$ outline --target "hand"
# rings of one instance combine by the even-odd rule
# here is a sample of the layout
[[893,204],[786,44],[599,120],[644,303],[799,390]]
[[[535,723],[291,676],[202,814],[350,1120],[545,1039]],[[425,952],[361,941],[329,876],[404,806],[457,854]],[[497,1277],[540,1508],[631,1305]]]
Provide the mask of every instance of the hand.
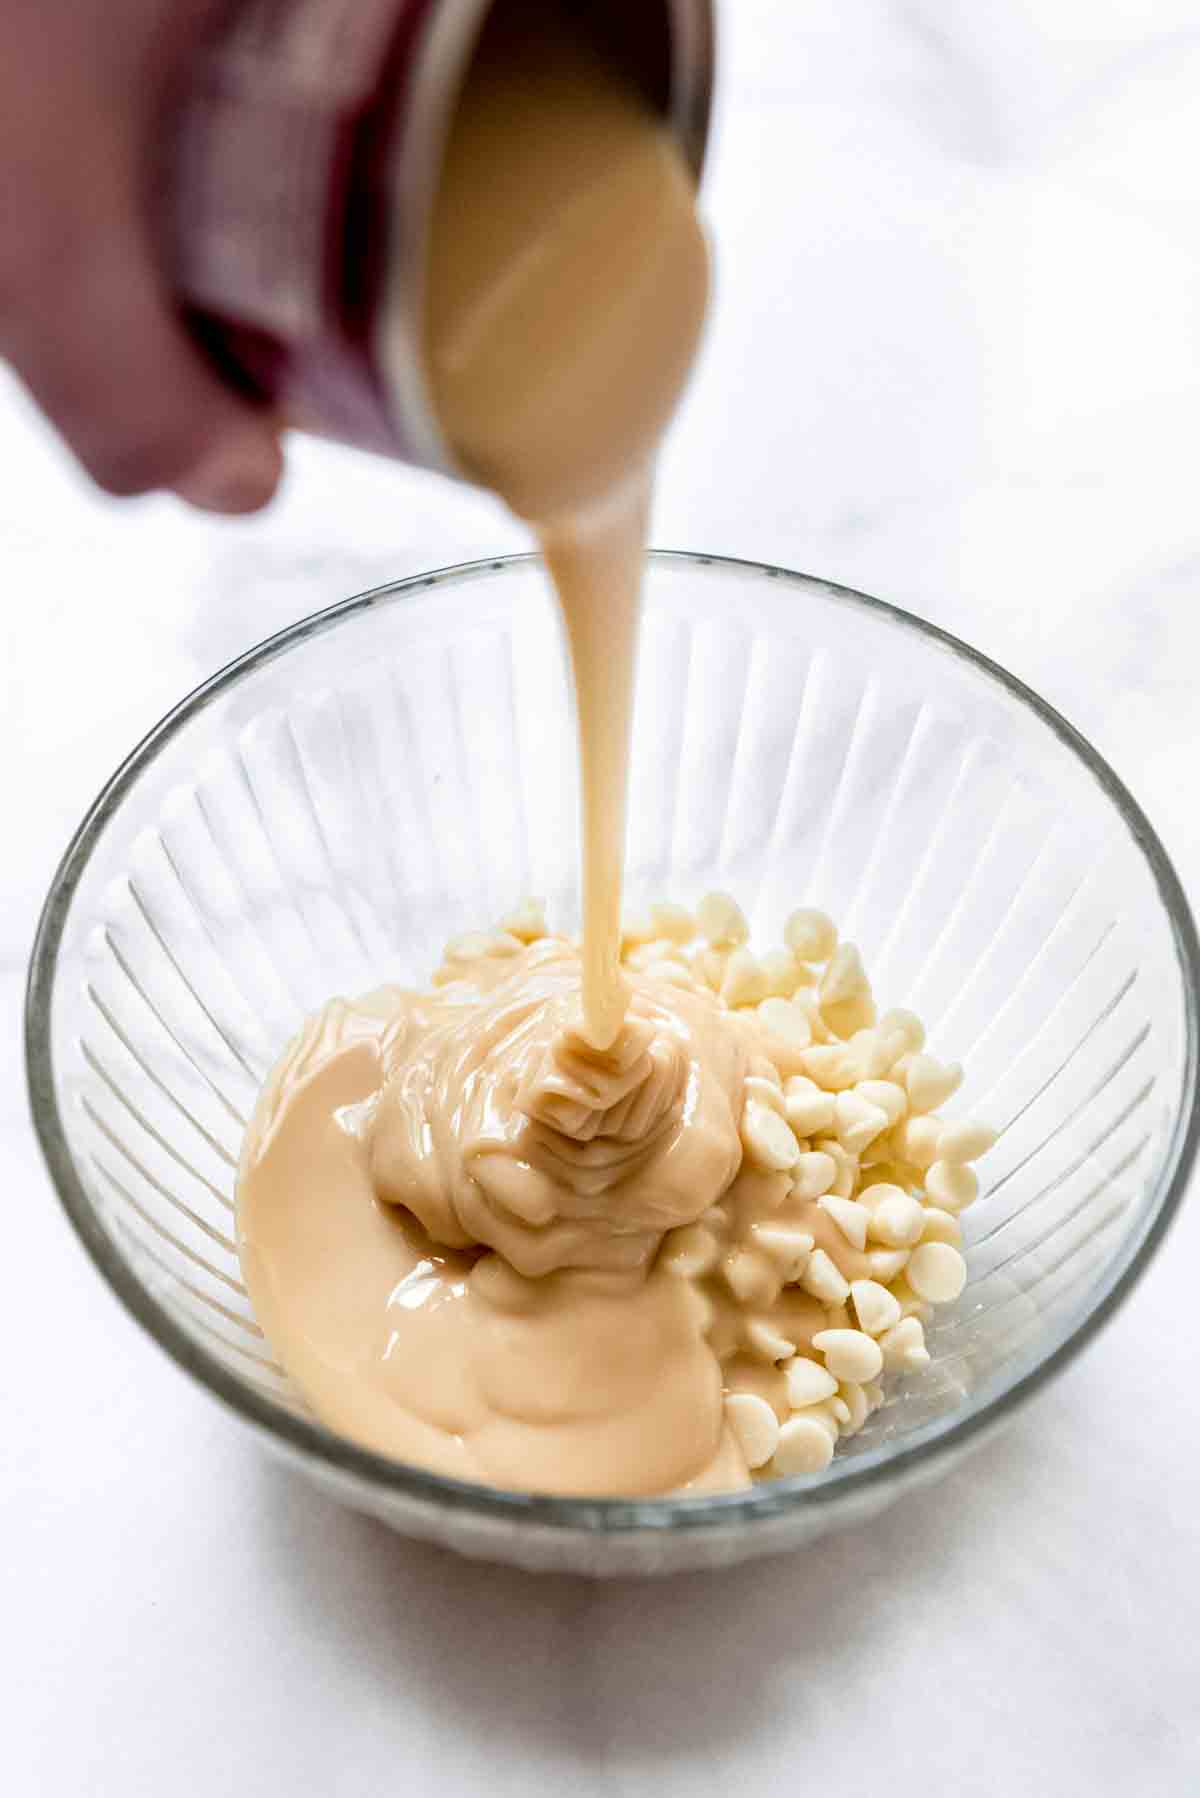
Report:
[[0,0],[0,348],[92,477],[111,494],[128,495],[166,487],[206,509],[231,513],[254,511],[271,497],[282,469],[277,422],[236,395],[221,380],[182,325],[156,254],[151,201],[166,104],[178,75],[222,0]]

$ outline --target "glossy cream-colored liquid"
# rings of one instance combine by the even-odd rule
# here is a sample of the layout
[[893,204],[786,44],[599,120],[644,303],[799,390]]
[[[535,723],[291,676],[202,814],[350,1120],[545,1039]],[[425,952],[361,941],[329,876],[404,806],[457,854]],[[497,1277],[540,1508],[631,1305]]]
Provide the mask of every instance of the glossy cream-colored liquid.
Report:
[[579,957],[568,943],[550,939],[508,956],[481,958],[431,995],[385,990],[352,1003],[336,1001],[311,1021],[265,1088],[244,1150],[239,1208],[243,1268],[257,1314],[274,1349],[320,1417],[369,1448],[464,1478],[544,1492],[637,1493],[744,1484],[747,1471],[722,1422],[722,1369],[709,1344],[710,1307],[690,1285],[654,1260],[665,1230],[694,1220],[736,1175],[742,1153],[736,1125],[746,1051],[713,998],[631,978],[629,1012],[616,1049],[597,1055],[579,1031]]
[[565,622],[578,710],[582,781],[585,1029],[599,1048],[614,1041],[625,1009],[618,954],[627,757],[639,595],[654,456],[692,363],[708,300],[708,255],[696,212],[693,178],[674,137],[627,82],[566,23],[572,10],[545,0],[500,7],[480,46],[448,145],[433,230],[428,297],[428,359],[437,414],[462,467],[537,529]]
[[388,993],[326,1008],[291,1051],[265,1091],[243,1155],[238,1221],[247,1285],[270,1342],[318,1413],[347,1434],[385,1452],[464,1476],[543,1491],[640,1492],[743,1483],[747,1469],[722,1426],[722,1377],[690,1288],[653,1265],[664,1231],[699,1217],[737,1175],[744,1046],[712,998],[625,977],[620,968],[621,868],[638,600],[654,454],[692,362],[707,303],[708,263],[690,172],[671,133],[618,73],[561,21],[570,9],[506,6],[478,52],[452,129],[432,232],[426,349],[436,412],[463,469],[535,525],[561,605],[577,697],[582,784],[583,930],[581,957],[561,941],[470,967],[434,995]]

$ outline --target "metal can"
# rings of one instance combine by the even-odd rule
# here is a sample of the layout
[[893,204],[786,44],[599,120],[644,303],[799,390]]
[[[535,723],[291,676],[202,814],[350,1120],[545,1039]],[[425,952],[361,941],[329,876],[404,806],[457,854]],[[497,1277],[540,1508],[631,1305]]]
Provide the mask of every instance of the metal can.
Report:
[[[167,252],[177,293],[195,333],[234,385],[302,428],[449,474],[457,473],[431,407],[422,358],[425,251],[444,144],[471,51],[494,0],[231,0],[198,58],[174,116],[168,159]],[[713,69],[713,0],[567,0],[586,25],[605,32],[611,47],[674,129],[698,177],[707,136]]]

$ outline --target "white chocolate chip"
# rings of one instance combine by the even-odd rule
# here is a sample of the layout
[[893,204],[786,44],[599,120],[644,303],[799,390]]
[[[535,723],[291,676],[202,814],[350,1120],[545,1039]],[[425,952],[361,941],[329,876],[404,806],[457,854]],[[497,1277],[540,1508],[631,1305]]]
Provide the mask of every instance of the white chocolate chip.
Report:
[[902,1273],[893,1282],[889,1289],[899,1305],[901,1317],[916,1315],[923,1324],[931,1322],[933,1318],[933,1307],[919,1296],[909,1284],[906,1275]]
[[953,1303],[960,1295],[966,1283],[966,1264],[958,1249],[945,1242],[922,1242],[913,1252],[905,1269],[907,1281],[918,1297],[932,1304]]
[[883,1405],[885,1396],[881,1386],[875,1382],[869,1382],[864,1385],[863,1391],[871,1411],[877,1410]]
[[786,921],[783,934],[785,943],[799,961],[812,964],[827,961],[834,951],[837,940],[837,932],[832,920],[823,912],[809,908],[802,908],[792,913]]
[[880,1079],[866,1079],[860,1081],[854,1090],[859,1097],[885,1114],[888,1128],[894,1128],[903,1118],[907,1110],[908,1100],[906,1089],[898,1083]]
[[836,1395],[827,1401],[831,1412],[838,1423],[840,1432],[851,1422],[851,1413],[849,1407],[840,1395]]
[[713,946],[725,948],[736,948],[748,940],[749,928],[742,910],[730,895],[719,891],[707,894],[700,902],[696,911],[696,923],[702,936]]
[[767,1317],[751,1317],[745,1321],[743,1329],[744,1339],[749,1350],[759,1359],[775,1363],[790,1359],[796,1353],[796,1344],[782,1335]]
[[659,933],[649,912],[633,914],[623,919],[621,926],[621,938],[623,949],[652,941]]
[[449,963],[467,963],[488,957],[492,952],[493,937],[490,933],[476,932],[466,932],[452,938],[446,943],[443,953],[443,960]]
[[859,1383],[876,1378],[883,1368],[883,1353],[876,1341],[863,1331],[852,1329],[835,1329],[819,1332],[812,1337],[813,1346],[824,1355],[826,1367],[835,1378],[855,1381]]
[[758,1005],[757,1015],[766,1031],[798,1053],[809,1048],[812,1038],[811,1026],[806,1010],[788,999],[776,996],[767,998]]
[[928,1363],[930,1358],[925,1345],[923,1326],[914,1315],[904,1319],[884,1334],[880,1340],[885,1366],[906,1370],[912,1370]]
[[850,1381],[840,1383],[839,1396],[845,1405],[847,1414],[842,1423],[842,1433],[847,1436],[857,1433],[863,1426],[869,1414],[869,1405],[865,1388],[862,1384]]
[[780,1094],[783,1090],[783,1081],[773,1061],[766,1054],[752,1054],[747,1065],[747,1073],[772,1085]]
[[831,1443],[836,1444],[840,1434],[840,1421],[837,1410],[835,1396],[804,1408],[799,1412],[794,1414],[816,1422],[828,1432]]
[[915,1053],[907,1068],[905,1078],[911,1108],[914,1112],[923,1114],[935,1111],[949,1099],[962,1083],[963,1074],[959,1064],[943,1064],[927,1054]]
[[[875,1006],[869,991],[865,986],[862,992],[845,1000],[822,1002],[821,1013],[822,1019],[835,1038],[842,1038],[848,1043],[854,1036],[873,1024],[875,1017]],[[850,1065],[857,1077],[858,1071],[851,1056]]]
[[902,1161],[919,1171],[925,1170],[937,1159],[942,1125],[936,1118],[926,1116],[914,1117],[910,1116],[897,1127],[895,1135],[896,1151]]
[[733,1294],[741,1303],[762,1306],[770,1305],[778,1296],[781,1283],[780,1275],[766,1257],[751,1250],[738,1248],[726,1256],[722,1264],[723,1276]]
[[809,1151],[799,1155],[793,1170],[792,1195],[805,1201],[819,1198],[830,1191],[837,1177],[838,1168],[833,1156],[824,1151]]
[[817,1044],[802,1053],[803,1070],[819,1087],[831,1093],[847,1089],[855,1084],[856,1072],[846,1046],[842,1044]]
[[872,1241],[893,1249],[908,1249],[920,1240],[923,1220],[922,1207],[918,1201],[898,1187],[880,1183],[865,1190],[862,1201],[870,1213],[869,1235]]
[[909,1196],[903,1187],[897,1183],[873,1177],[863,1183],[859,1198],[872,1214],[887,1199],[898,1196],[905,1197]]
[[859,1178],[859,1168],[857,1158],[849,1154],[843,1145],[834,1138],[824,1138],[819,1140],[816,1151],[827,1154],[834,1161],[836,1172],[831,1191],[838,1197],[849,1198],[853,1195]]
[[728,957],[725,951],[704,945],[693,956],[691,965],[700,978],[709,989],[715,993],[719,993],[724,975],[725,965]]
[[778,1084],[762,1075],[748,1074],[744,1082],[744,1093],[747,1101],[753,1099],[775,1111],[782,1117],[786,1117],[784,1094]]
[[922,1241],[939,1241],[949,1243],[954,1246],[961,1246],[963,1240],[961,1227],[956,1216],[942,1209],[926,1205],[923,1212]]
[[786,1116],[799,1135],[811,1137],[831,1129],[835,1118],[835,1096],[823,1091],[807,1076],[794,1076],[787,1081],[784,1088]]
[[898,1033],[904,1037],[907,1051],[911,1053],[919,1052],[924,1046],[926,1035],[922,1022],[913,1012],[897,1007],[885,1013],[879,1022],[879,1029],[887,1034]]
[[969,1163],[979,1159],[990,1151],[997,1139],[996,1132],[984,1124],[965,1121],[944,1124],[939,1138],[938,1159],[953,1163]]
[[794,1226],[785,1224],[756,1223],[752,1227],[752,1235],[756,1244],[769,1254],[780,1270],[784,1283],[794,1282],[800,1277],[814,1246],[814,1237]]
[[740,1392],[727,1395],[724,1401],[725,1418],[742,1451],[748,1467],[753,1470],[765,1465],[775,1454],[780,1435],[780,1427],[774,1411],[764,1399],[754,1393]]
[[[860,1082],[877,1079],[890,1070],[895,1057],[888,1040],[884,1039],[877,1029],[865,1028],[855,1032],[846,1045],[848,1056]],[[907,1095],[903,1100],[907,1107]]]
[[837,1382],[831,1373],[817,1362],[805,1356],[796,1356],[784,1365],[788,1402],[793,1410],[798,1411],[832,1397],[837,1392]]
[[691,912],[684,906],[669,902],[656,902],[649,907],[649,915],[655,936],[681,944],[689,943],[696,934],[696,922]]
[[756,1006],[768,996],[767,982],[756,957],[747,948],[740,947],[734,949],[727,960],[721,985],[721,996],[730,1008]]
[[802,1413],[789,1419],[781,1428],[779,1441],[772,1463],[774,1473],[781,1476],[825,1471],[832,1459],[834,1444],[827,1429],[817,1420]]
[[851,1282],[851,1298],[860,1328],[873,1337],[881,1335],[900,1321],[901,1311],[900,1304],[886,1286],[873,1279],[862,1279]]
[[[900,1031],[888,1028],[881,1022],[876,1025],[876,1031],[883,1044],[881,1059],[885,1059],[885,1065],[881,1072],[896,1083],[903,1085],[907,1062],[912,1052],[907,1048],[905,1037]],[[902,1061],[906,1067],[901,1066]]]
[[828,1026],[822,1016],[815,992],[810,989],[797,990],[793,998],[793,1002],[802,1006],[809,1019],[814,1046],[836,1046],[841,1057],[846,1059],[846,1045],[838,1041],[834,1033]]
[[818,1204],[830,1217],[848,1243],[859,1252],[865,1252],[870,1215],[864,1206],[854,1201],[827,1194],[819,1198]]
[[842,1305],[849,1296],[849,1284],[826,1252],[818,1248],[813,1251],[799,1283],[805,1291],[826,1305]]
[[911,1251],[906,1248],[891,1249],[882,1248],[869,1250],[867,1258],[870,1277],[878,1283],[886,1285],[897,1277],[905,1268]]
[[709,1272],[717,1264],[718,1246],[712,1235],[701,1223],[679,1227],[667,1233],[663,1240],[661,1255],[664,1264],[670,1271],[683,1277],[699,1277]]
[[499,929],[526,943],[537,940],[547,934],[544,900],[526,896],[499,924]]
[[760,967],[767,984],[769,994],[784,998],[790,998],[802,981],[802,969],[791,951],[786,948],[768,950],[760,959]]
[[785,1172],[794,1168],[800,1159],[800,1149],[795,1135],[787,1121],[771,1108],[753,1099],[744,1106],[740,1130],[741,1140],[747,1156],[754,1166],[765,1171]]
[[850,1153],[858,1155],[888,1127],[888,1119],[885,1112],[862,1097],[857,1090],[839,1092],[836,1099],[835,1128],[837,1137]]
[[941,1209],[956,1213],[968,1207],[977,1198],[979,1189],[978,1177],[972,1167],[964,1163],[953,1163],[939,1159],[929,1169],[925,1177],[925,1187],[928,1197]]
[[818,988],[822,1008],[859,998],[869,987],[859,951],[853,944],[843,943],[833,953]]

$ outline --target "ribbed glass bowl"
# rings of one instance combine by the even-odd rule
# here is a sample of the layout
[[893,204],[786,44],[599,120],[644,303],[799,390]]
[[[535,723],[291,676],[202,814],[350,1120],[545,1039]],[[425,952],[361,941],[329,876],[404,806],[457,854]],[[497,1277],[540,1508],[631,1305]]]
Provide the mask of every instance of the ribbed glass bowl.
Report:
[[274,1361],[248,1306],[233,1241],[233,1182],[242,1131],[261,1080],[304,1015],[333,994],[426,979],[448,934],[487,924],[527,892],[547,896],[552,924],[578,922],[575,750],[559,637],[541,565],[534,557],[471,565],[381,588],[281,632],[193,693],[137,748],[104,789],[67,852],[47,901],[33,957],[27,1050],[35,1121],[55,1184],[81,1239],[129,1309],[175,1360],[324,1487],[403,1530],[480,1556],[601,1574],[717,1565],[803,1542],[870,1513],[945,1467],[1059,1370],[1128,1292],[1179,1201],[1197,1146],[1197,942],[1178,882],[1147,820],[1097,753],[1031,692],[953,639],[871,598],[775,568],[663,553],[650,557],[633,750],[626,898],[692,900],[716,884],[741,898],[764,945],[798,903],[823,906],[861,948],[881,1005],[910,1005],[926,1019],[935,1053],[964,1061],[968,1075],[949,1112],[984,1118],[1002,1131],[965,1224],[970,1284],[931,1333],[932,1365],[849,1442],[826,1474],[762,1484],[746,1494],[652,1501],[559,1500],[464,1485],[365,1453],[315,1422]]

